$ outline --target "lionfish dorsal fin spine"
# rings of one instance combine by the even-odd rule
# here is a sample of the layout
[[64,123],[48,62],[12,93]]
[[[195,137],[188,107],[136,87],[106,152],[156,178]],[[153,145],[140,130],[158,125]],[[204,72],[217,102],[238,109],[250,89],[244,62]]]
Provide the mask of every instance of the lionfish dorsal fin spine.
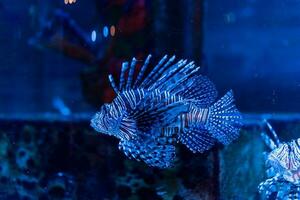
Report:
[[139,73],[138,74],[137,78],[134,84],[133,88],[136,88],[144,75],[145,72],[150,62],[150,60],[152,56],[153,55],[149,54],[146,59]]
[[[183,83],[189,78],[193,76],[200,68],[201,67],[196,67],[194,70],[180,78],[179,79],[175,84],[169,85],[168,89],[166,89],[172,93],[173,92],[175,92],[176,88]],[[191,68],[195,67],[193,66],[195,65],[191,65]]]
[[279,144],[280,146],[280,141],[275,130],[273,128],[271,124],[266,120],[264,120],[264,121],[271,133],[274,140],[274,142],[278,148]]
[[[150,91],[158,90],[163,91],[167,91],[175,95],[184,95],[184,99],[192,99],[200,101],[202,105],[207,105],[211,103],[216,97],[217,91],[216,93],[213,85],[208,79],[203,79],[202,80],[201,85],[196,85],[191,82],[202,78],[202,76],[198,74],[200,67],[196,66],[193,61],[189,62],[186,60],[180,60],[176,63],[172,64],[175,60],[175,55],[168,58],[168,55],[163,56],[158,63],[145,78],[143,78],[146,71],[148,67],[150,62],[151,54],[149,54],[146,59],[143,65],[139,71],[137,77],[135,81],[133,81],[134,74],[137,69],[136,68],[137,59],[135,58],[132,59],[130,66],[128,62],[123,62],[120,77],[119,87],[118,89],[111,75],[110,80],[112,87],[116,93],[127,91],[133,89],[141,88],[146,89]],[[129,77],[125,78],[125,74],[129,68],[128,76]],[[206,90],[205,86],[209,86],[210,90]],[[191,93],[186,93],[188,89]],[[207,84],[203,82],[207,80]],[[193,78],[193,81],[188,80]],[[193,77],[197,77],[194,80]],[[210,93],[213,96],[209,96]]]
[[109,80],[112,87],[116,94],[120,92],[119,91],[114,80],[113,76],[110,74],[109,76]]
[[161,89],[162,88],[158,86],[162,86],[166,85],[164,83],[170,82],[170,79],[177,73],[181,73],[181,70],[182,72],[187,61],[185,60],[181,60],[179,61],[168,69],[154,84],[150,86],[150,89],[157,88],[157,89]]
[[[184,64],[186,63],[177,63],[170,67],[171,68],[167,71],[166,72],[167,76],[166,77],[164,76],[157,77],[158,79],[153,84],[148,87],[153,88],[158,88],[167,85],[172,81],[172,77],[174,79],[178,78],[176,79],[180,78],[175,75],[181,73],[184,71],[184,68],[188,67],[190,63],[187,65]],[[160,81],[160,80],[164,78],[165,78],[165,80],[164,82]],[[170,70],[173,68],[174,68],[174,70]],[[170,71],[174,73],[169,73]],[[154,78],[153,80],[155,80]],[[173,81],[174,83],[174,80]]]
[[176,56],[174,54],[161,68],[157,71],[151,79],[146,86],[147,87],[148,87],[156,83],[158,79],[159,78],[160,78],[168,67],[170,67],[170,64],[175,60]]
[[133,58],[131,62],[131,63],[128,75],[126,86],[126,90],[129,90],[131,87],[132,82],[135,68],[137,60],[135,59],[137,58]]
[[154,68],[150,73],[143,81],[140,85],[141,87],[145,87],[146,84],[150,81],[151,81],[151,77],[155,74],[166,60],[168,56],[166,55],[165,55]]
[[192,77],[198,69],[197,68],[193,63],[194,62],[189,62],[187,65],[185,61],[183,64],[184,65],[173,66],[176,70],[172,72],[174,73],[169,74],[164,82],[157,81],[152,87],[152,88],[156,88],[160,90],[166,90],[171,92],[171,89],[173,89],[177,87],[178,85],[182,84],[187,77]]
[[122,91],[125,83],[125,74],[128,68],[128,62],[123,62],[122,65],[120,79],[119,87],[119,91]]

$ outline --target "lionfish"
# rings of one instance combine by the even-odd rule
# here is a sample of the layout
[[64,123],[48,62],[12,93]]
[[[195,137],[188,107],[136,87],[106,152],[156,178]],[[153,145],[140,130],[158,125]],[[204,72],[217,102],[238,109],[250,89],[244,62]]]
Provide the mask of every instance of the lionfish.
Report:
[[[119,139],[119,149],[123,151],[127,157],[142,161],[151,166],[162,168],[167,168],[173,166],[175,157],[175,144],[179,142],[183,144],[194,153],[207,151],[217,142],[227,145],[237,138],[242,125],[240,112],[236,108],[232,91],[227,92],[221,99],[216,102],[217,92],[213,83],[207,78],[198,73],[200,68],[193,63],[186,60],[180,60],[175,63],[175,55],[169,58],[166,54],[153,69],[144,77],[146,71],[150,61],[151,54],[146,59],[139,71],[135,70],[137,62],[136,58],[132,59],[131,63],[123,62],[121,70],[119,85],[117,86],[112,75],[108,76],[112,87],[117,96],[110,104],[104,104],[91,120],[91,125],[95,130],[104,134],[115,136]],[[127,79],[124,77],[128,74]]]
[[261,183],[258,188],[260,193],[267,199],[286,200],[300,200],[300,138],[289,142],[280,142],[277,135],[275,131],[269,123],[266,120],[265,122],[271,133],[271,137],[263,132],[262,135],[266,144],[272,151],[266,156],[267,173],[268,179]]

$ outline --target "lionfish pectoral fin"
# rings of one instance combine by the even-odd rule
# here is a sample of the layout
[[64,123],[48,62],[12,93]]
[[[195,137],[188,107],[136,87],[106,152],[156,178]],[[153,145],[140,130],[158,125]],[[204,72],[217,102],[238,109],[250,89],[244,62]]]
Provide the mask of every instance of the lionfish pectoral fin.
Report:
[[136,137],[137,137],[137,129],[135,120],[125,117],[124,116],[120,122],[120,129],[119,134],[120,132],[120,138],[127,139],[127,140],[132,139]]
[[175,146],[173,145],[155,145],[148,151],[150,152],[144,152],[143,156],[142,154],[141,156],[144,162],[150,166],[162,168],[168,168],[173,166],[173,162],[176,156],[175,150]]
[[159,144],[153,139],[152,139],[146,143],[144,141],[136,140],[121,140],[119,144],[119,149],[122,150],[127,157],[135,159],[139,161],[141,160],[143,161],[148,165],[154,167],[162,168],[166,168],[171,167],[176,156],[175,151],[175,146],[171,145],[163,145]]
[[123,139],[124,140],[120,140],[119,145],[119,150],[123,151],[123,152],[127,157],[131,159],[133,158],[137,160],[138,161],[140,161],[140,155],[142,151],[142,146],[140,142],[138,140],[134,139],[129,140]]
[[155,98],[147,97],[133,109],[128,112],[128,117],[135,120],[136,122],[137,129],[141,131],[147,132],[156,127],[159,127],[166,126],[176,120],[177,116],[181,115],[180,114],[188,111],[188,104],[187,104],[183,102],[178,102],[172,103],[167,105],[166,102],[157,99]]
[[212,137],[204,127],[188,127],[190,128],[185,128],[179,137],[180,142],[183,144],[193,152],[195,153],[198,152],[202,153],[207,150],[208,150],[214,145],[216,140]]
[[237,109],[234,103],[233,91],[229,91],[218,101],[210,107],[209,108],[209,114],[208,119],[206,125],[206,127],[212,136],[214,137],[220,142],[225,145],[229,144],[239,136],[239,132],[242,125],[242,117],[240,113]]

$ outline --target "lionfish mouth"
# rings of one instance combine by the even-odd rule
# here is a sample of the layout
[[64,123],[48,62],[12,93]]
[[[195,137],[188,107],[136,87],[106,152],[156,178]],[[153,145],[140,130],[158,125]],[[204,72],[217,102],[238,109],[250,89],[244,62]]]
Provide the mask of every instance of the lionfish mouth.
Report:
[[101,115],[100,117],[98,113],[96,113],[91,120],[90,125],[92,128],[98,132],[106,134],[106,130],[105,132],[106,127],[103,127],[104,123],[101,123]]
[[103,134],[112,136],[114,134],[108,131],[109,130],[107,126],[107,122],[108,123],[105,119],[105,117],[103,120],[103,116],[102,116],[97,113],[93,116],[93,117],[90,122],[90,126],[96,131]]
[[100,131],[97,125],[96,115],[91,119],[90,124],[90,126],[95,130],[98,132],[100,132]]

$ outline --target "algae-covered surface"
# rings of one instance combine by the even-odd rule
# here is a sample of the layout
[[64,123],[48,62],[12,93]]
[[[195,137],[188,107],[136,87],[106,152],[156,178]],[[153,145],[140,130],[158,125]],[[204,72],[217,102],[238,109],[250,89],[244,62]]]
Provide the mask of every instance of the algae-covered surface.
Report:
[[[203,154],[194,154],[180,144],[177,150],[177,158],[174,168],[163,170],[149,167],[145,164],[129,159],[118,150],[118,142],[115,138],[97,134],[89,126],[88,121],[47,121],[39,120],[30,121],[23,120],[11,122],[5,120],[0,122],[1,127],[0,148],[0,199],[6,200],[13,199],[73,199],[102,200],[107,199],[152,200],[161,199],[165,200],[232,199],[259,199],[257,188],[258,184],[266,178],[263,153],[267,149],[260,136],[263,127],[255,126],[244,127],[238,140],[226,147],[219,145],[210,151]],[[282,141],[297,137],[300,129],[299,123],[287,123],[271,122]]]

